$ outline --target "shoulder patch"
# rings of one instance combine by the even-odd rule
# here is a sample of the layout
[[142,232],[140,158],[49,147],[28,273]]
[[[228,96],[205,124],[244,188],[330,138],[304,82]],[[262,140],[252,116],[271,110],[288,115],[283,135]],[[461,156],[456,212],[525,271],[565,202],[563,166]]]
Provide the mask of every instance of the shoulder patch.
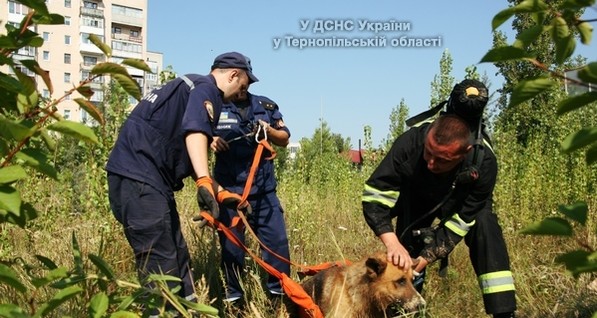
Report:
[[206,100],[205,102],[204,100],[204,105],[207,111],[210,123],[214,121],[214,112],[213,105],[210,100]]
[[260,100],[258,101],[261,106],[268,110],[274,110],[278,107],[277,106],[274,102],[262,100]]

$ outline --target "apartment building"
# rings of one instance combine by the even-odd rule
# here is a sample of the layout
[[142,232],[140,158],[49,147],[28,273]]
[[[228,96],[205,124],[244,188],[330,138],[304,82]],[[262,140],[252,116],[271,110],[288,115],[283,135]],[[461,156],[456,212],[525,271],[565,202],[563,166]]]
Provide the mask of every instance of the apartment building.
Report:
[[[126,58],[135,58],[145,60],[155,74],[148,73],[132,68],[127,68],[130,74],[137,82],[142,89],[142,94],[158,85],[159,73],[162,69],[162,53],[148,52],[147,47],[147,0],[45,0],[49,12],[63,15],[65,19],[64,25],[37,25],[34,31],[44,38],[44,45],[38,48],[24,48],[15,53],[14,59],[36,59],[41,68],[49,71],[54,90],[51,95],[44,82],[38,79],[38,89],[42,96],[50,98],[60,98],[75,85],[88,77],[91,70],[96,64],[109,61],[119,63]],[[18,25],[29,11],[27,7],[15,1],[3,0],[0,4],[0,20],[6,23]],[[67,119],[89,123],[92,118],[71,99],[80,97],[77,92],[59,105],[59,112]],[[90,100],[95,103],[100,103],[103,99],[103,88],[110,78],[102,77],[91,82],[91,88],[95,92]],[[112,48],[112,55],[108,60],[103,54],[88,38],[90,34],[94,34]],[[136,104],[135,100],[131,98],[131,104]],[[36,74],[26,72],[32,76]]]

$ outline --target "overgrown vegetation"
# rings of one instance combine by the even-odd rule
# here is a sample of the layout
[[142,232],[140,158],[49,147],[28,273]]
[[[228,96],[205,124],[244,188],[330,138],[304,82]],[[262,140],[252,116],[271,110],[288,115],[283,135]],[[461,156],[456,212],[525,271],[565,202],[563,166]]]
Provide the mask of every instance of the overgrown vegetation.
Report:
[[[0,148],[2,155],[0,174],[0,317],[135,317],[139,314],[137,296],[145,292],[137,283],[132,252],[109,209],[103,165],[120,126],[126,115],[127,93],[139,95],[123,66],[109,63],[97,66],[92,76],[111,74],[116,81],[106,91],[106,103],[96,106],[83,99],[78,101],[101,125],[93,128],[61,119],[54,107],[63,99],[39,100],[33,81],[20,72],[10,54],[20,47],[41,45],[39,36],[26,28],[31,24],[62,23],[61,17],[48,13],[43,1],[21,1],[35,10],[16,28],[8,26],[6,35],[0,36],[0,64],[10,68],[15,75],[0,73]],[[594,317],[597,310],[597,225],[595,216],[597,171],[594,164],[597,158],[595,124],[597,120],[597,93],[582,91],[588,83],[597,83],[597,64],[571,58],[577,34],[585,45],[590,42],[592,33],[588,22],[578,20],[578,10],[595,3],[569,0],[546,3],[534,0],[512,2],[512,6],[497,14],[493,22],[495,28],[515,14],[514,26],[518,33],[517,40],[510,46],[504,34],[496,33],[495,46],[482,60],[497,64],[506,80],[499,97],[499,113],[492,117],[493,139],[500,166],[499,178],[495,193],[495,207],[508,244],[517,291],[520,317]],[[389,140],[377,148],[365,137],[365,164],[359,169],[351,164],[346,154],[349,141],[334,133],[323,123],[311,137],[302,141],[303,151],[293,162],[280,153],[278,161],[279,193],[285,209],[293,261],[310,265],[340,259],[356,260],[384,247],[363,221],[360,200],[364,182],[380,159]],[[199,229],[190,221],[196,210],[194,186],[190,183],[176,196],[185,234],[192,254],[199,303],[194,309],[208,315],[224,316],[216,234],[210,228]],[[465,245],[461,243],[451,255],[448,278],[440,278],[432,264],[424,295],[429,305],[427,317],[485,317],[482,301]],[[251,262],[247,262],[245,286],[249,303],[247,317],[274,317],[261,284],[265,273]],[[578,95],[566,95],[562,73],[570,67],[579,68]],[[144,305],[160,306],[166,298],[178,306],[184,303],[164,288]],[[22,65],[33,71],[51,88],[51,81],[35,61],[22,61]],[[402,102],[390,115],[397,121],[405,120],[408,107]],[[387,139],[393,139],[405,126],[393,122]],[[87,97],[89,78],[74,89]],[[109,49],[96,40],[97,45],[109,56]],[[138,61],[128,61],[134,66],[145,68]],[[584,147],[590,148],[585,154],[576,150]],[[170,278],[154,277],[159,283]]]

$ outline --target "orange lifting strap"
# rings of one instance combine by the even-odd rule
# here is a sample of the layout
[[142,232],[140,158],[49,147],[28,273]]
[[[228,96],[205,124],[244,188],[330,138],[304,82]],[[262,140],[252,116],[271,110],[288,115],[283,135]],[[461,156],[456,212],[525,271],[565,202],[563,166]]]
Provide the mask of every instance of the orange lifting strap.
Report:
[[[301,307],[301,317],[320,318],[325,318],[319,307],[314,303],[312,299],[304,290],[300,284],[294,281],[284,273],[280,272],[266,262],[246,247],[230,229],[222,224],[205,211],[199,212],[207,222],[215,228],[220,231],[234,244],[240,248],[252,257],[254,261],[267,271],[271,275],[279,279],[286,295],[296,304]],[[322,270],[334,266],[341,266],[349,264],[349,261],[328,262],[313,266],[306,266],[294,263],[279,255],[271,250],[260,241],[248,223],[242,211],[237,210],[238,216],[233,218],[230,228],[240,226],[241,221],[245,227],[257,241],[261,247],[283,262],[301,268],[301,272],[307,275],[313,275]],[[250,170],[239,205],[245,202],[248,197],[264,148],[272,154],[264,159],[271,160],[276,157],[276,152],[267,141],[267,137],[259,141]]]

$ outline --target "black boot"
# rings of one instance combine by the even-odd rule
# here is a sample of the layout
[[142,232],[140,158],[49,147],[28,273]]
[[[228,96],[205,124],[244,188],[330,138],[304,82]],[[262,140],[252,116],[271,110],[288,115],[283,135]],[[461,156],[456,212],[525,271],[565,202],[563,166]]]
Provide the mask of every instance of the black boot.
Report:
[[515,318],[515,316],[514,312],[510,312],[506,313],[501,313],[495,314],[494,313],[493,318]]

